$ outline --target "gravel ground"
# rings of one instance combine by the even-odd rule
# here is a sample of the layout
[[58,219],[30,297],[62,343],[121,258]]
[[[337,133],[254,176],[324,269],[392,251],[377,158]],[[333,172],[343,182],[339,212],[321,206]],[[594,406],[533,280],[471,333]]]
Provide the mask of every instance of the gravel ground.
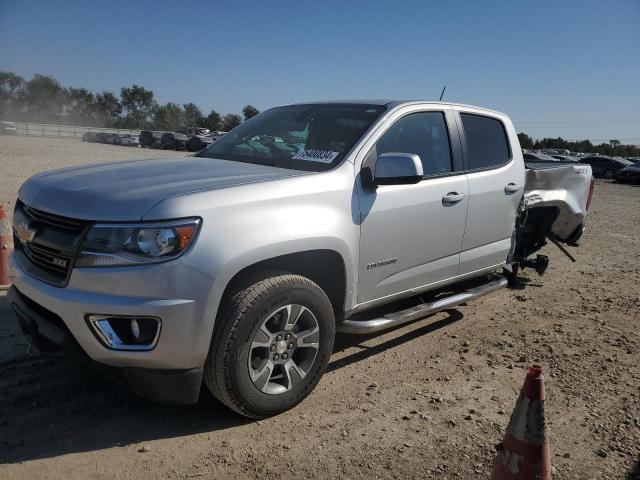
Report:
[[[136,398],[92,372],[78,367],[62,354],[27,355],[4,298],[0,296],[0,474],[0,478],[271,478],[284,476],[314,478],[489,478],[495,446],[501,439],[529,363],[540,362],[545,368],[547,396],[546,413],[555,479],[640,479],[640,263],[640,187],[598,182],[584,245],[573,252],[579,261],[573,264],[552,246],[544,247],[552,262],[544,278],[525,270],[520,289],[502,291],[376,337],[338,336],[328,371],[314,392],[297,408],[271,419],[251,422],[230,412],[205,393],[197,405],[185,407],[158,405]],[[11,172],[0,184],[0,201],[12,200],[21,181],[38,170],[72,164],[168,153],[45,139],[0,139],[0,156]]]

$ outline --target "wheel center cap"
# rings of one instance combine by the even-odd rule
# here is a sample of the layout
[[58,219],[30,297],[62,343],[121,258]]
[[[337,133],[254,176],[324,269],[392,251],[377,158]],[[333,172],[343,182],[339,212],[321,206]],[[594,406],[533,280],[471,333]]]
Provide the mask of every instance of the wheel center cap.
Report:
[[280,354],[280,355],[286,352],[287,346],[287,342],[283,340],[276,342],[276,353]]

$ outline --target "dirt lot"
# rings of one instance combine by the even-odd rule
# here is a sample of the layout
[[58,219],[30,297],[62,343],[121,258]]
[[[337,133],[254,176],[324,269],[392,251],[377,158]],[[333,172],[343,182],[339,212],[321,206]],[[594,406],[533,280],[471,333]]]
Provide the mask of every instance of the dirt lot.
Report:
[[[25,355],[25,344],[9,314],[4,296],[0,296],[0,478],[274,478],[282,476],[312,478],[489,478],[495,446],[501,439],[529,363],[538,362],[545,366],[547,395],[546,406],[554,479],[640,479],[640,187],[598,183],[583,248],[573,251],[579,262],[573,264],[552,246],[544,248],[552,263],[544,278],[526,270],[521,290],[506,290],[374,338],[339,336],[329,369],[312,395],[296,409],[266,421],[249,421],[231,413],[205,393],[198,405],[187,407],[162,406],[141,400],[59,355]],[[1,178],[0,202],[12,201],[20,183],[33,172],[59,166],[162,154],[166,152],[86,144],[73,141],[0,137]]]

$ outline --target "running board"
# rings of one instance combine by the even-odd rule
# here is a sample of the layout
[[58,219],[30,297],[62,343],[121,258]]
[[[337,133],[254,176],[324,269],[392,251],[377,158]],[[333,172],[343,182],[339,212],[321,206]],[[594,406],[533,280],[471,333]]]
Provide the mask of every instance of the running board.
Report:
[[507,286],[509,281],[503,275],[494,275],[488,279],[486,283],[459,293],[453,294],[430,303],[426,303],[403,310],[390,313],[378,318],[367,320],[355,320],[347,319],[337,324],[337,331],[350,334],[369,334],[378,332],[420,319],[443,310],[496,291]]

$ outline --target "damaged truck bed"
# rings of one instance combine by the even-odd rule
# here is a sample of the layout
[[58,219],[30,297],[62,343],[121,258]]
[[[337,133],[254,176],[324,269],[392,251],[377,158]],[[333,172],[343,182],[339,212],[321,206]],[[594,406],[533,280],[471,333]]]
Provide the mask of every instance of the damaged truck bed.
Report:
[[561,245],[577,246],[586,226],[586,215],[592,199],[594,180],[590,167],[586,165],[563,163],[558,164],[526,163],[525,191],[519,211],[515,233],[516,239],[512,262],[524,265],[530,264],[528,257],[544,246],[547,239],[554,241],[573,261],[573,259]]

